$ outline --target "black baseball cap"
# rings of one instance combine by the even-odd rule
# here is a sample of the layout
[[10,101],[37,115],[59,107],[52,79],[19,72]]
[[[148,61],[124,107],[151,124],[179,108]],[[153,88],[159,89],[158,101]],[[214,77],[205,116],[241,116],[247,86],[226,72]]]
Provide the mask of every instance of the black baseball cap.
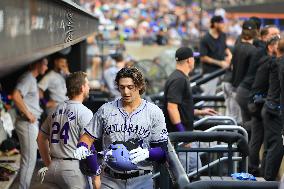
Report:
[[198,55],[198,53],[194,53],[191,48],[187,47],[181,47],[178,49],[177,50],[175,54],[175,60],[177,61],[181,61],[189,58],[194,57]]
[[212,17],[210,22],[212,23],[210,24],[219,23],[224,23],[224,21],[223,17],[219,15],[216,15]]
[[242,26],[242,29],[248,30],[252,30],[257,29],[257,26],[253,20],[248,20],[244,21],[244,22]]

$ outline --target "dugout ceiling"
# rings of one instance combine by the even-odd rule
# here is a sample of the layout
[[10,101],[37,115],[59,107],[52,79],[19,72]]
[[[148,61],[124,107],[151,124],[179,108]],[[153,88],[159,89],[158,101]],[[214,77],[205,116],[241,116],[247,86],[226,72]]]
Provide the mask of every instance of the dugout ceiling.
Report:
[[98,19],[91,15],[78,5],[71,1],[65,0],[1,0],[0,3],[0,78],[8,73],[37,59],[78,43],[97,30],[98,24]]
[[244,5],[240,6],[226,7],[226,11],[231,12],[242,12],[247,13],[251,12],[256,13],[283,13],[284,2],[280,0],[275,1],[272,0],[265,3],[254,4],[250,5]]

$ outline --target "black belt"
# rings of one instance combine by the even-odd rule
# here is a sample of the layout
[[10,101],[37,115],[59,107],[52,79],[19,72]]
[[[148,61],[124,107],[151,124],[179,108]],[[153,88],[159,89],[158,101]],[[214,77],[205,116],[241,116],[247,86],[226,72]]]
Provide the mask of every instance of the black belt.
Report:
[[144,175],[151,173],[151,171],[149,170],[145,170],[137,171],[129,173],[118,173],[111,170],[110,168],[106,167],[104,170],[104,172],[108,174],[110,176],[116,179],[126,180],[129,179]]
[[70,160],[68,161],[77,160],[79,159],[71,158],[58,158],[52,157],[52,159],[65,160]]
[[62,160],[70,160],[70,161],[74,160],[78,160],[79,159],[71,158],[62,158]]

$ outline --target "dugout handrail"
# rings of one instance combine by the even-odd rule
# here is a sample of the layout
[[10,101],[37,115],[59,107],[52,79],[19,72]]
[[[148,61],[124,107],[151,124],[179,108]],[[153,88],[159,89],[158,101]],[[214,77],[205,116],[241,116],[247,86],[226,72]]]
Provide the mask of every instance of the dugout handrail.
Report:
[[215,126],[204,131],[207,132],[218,131],[222,130],[222,131],[226,130],[227,131],[238,131],[242,133],[248,143],[248,134],[246,130],[242,127],[237,125],[219,125]]
[[[227,161],[230,159],[227,157],[222,157],[222,158],[215,160],[212,162],[211,162],[207,165],[201,166],[203,167],[198,168],[198,172],[197,170],[191,172],[187,174],[189,178],[201,173],[205,171],[209,168],[213,167],[218,164],[225,161]],[[232,157],[232,161],[242,161],[242,157]]]
[[[194,123],[194,128],[196,128],[201,125],[207,122],[208,121],[226,121],[226,120],[228,121],[228,125],[237,125],[237,123],[235,119],[231,117],[227,116],[207,116],[209,117],[205,117],[195,122]],[[217,125],[219,125],[218,122]]]
[[192,76],[190,76],[190,82],[194,82],[202,78],[202,74],[200,73],[198,73]]
[[[235,125],[218,125],[213,127],[212,127],[206,130],[205,131],[205,132],[220,131],[225,131],[223,130],[230,131],[236,131],[242,133],[242,134],[245,138],[248,144],[248,134],[247,132],[243,127]],[[248,157],[246,157],[245,166],[246,172],[248,172]]]
[[168,160],[166,166],[172,181],[175,186],[180,189],[184,189],[189,184],[189,180],[187,175],[175,151],[175,150],[170,141],[168,141]]
[[238,152],[240,152],[244,157],[248,156],[249,152],[247,141],[244,136],[238,133],[232,132],[221,131],[219,132],[209,132],[197,131],[191,132],[193,131],[188,131],[186,132],[175,132],[169,133],[169,138],[172,143],[175,142],[177,143],[182,142],[190,143],[191,142],[197,142],[195,141],[202,142],[224,142],[230,144],[236,143]]
[[220,76],[226,73],[226,69],[219,69],[215,71],[200,79],[196,80],[196,81],[191,83],[191,87],[198,86],[196,85],[201,85],[207,82]]
[[278,187],[279,183],[275,181],[225,181],[219,180],[221,181],[197,181],[189,184],[186,188],[189,189],[241,189],[278,189]]

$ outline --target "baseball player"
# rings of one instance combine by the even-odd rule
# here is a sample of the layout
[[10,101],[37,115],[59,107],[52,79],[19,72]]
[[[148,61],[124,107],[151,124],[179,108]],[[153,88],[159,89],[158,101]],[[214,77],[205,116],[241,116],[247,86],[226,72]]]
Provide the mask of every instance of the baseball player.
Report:
[[161,110],[155,105],[141,98],[141,96],[145,90],[145,84],[144,79],[139,69],[133,68],[122,68],[117,74],[115,80],[117,87],[121,94],[121,98],[103,105],[94,115],[92,120],[85,129],[86,133],[82,136],[73,155],[79,159],[88,157],[88,149],[94,140],[102,137],[105,157],[105,162],[102,167],[103,171],[101,177],[101,188],[116,189],[134,188],[137,189],[148,189],[153,188],[152,174],[151,174],[153,162],[162,163],[165,159],[167,148],[167,142],[168,134],[166,128],[164,115]]
[[36,163],[37,153],[37,149],[36,138],[38,134],[38,119],[40,118],[42,111],[39,104],[39,94],[37,86],[37,82],[36,77],[45,73],[48,67],[47,66],[48,62],[46,58],[41,59],[30,65],[30,70],[21,76],[12,94],[13,101],[14,101],[17,108],[18,112],[15,128],[20,142],[21,151],[20,176],[20,180],[19,189],[28,189],[30,185],[31,179],[34,169]]
[[69,75],[66,80],[67,92],[69,99],[59,104],[53,113],[49,115],[42,125],[37,139],[40,153],[46,167],[41,169],[39,173],[42,177],[45,186],[49,184],[58,188],[79,189],[89,188],[87,178],[81,172],[79,168],[79,161],[74,158],[73,154],[80,137],[84,132],[83,128],[89,123],[93,116],[92,111],[90,110],[82,104],[83,100],[89,95],[89,86],[87,76],[84,72],[76,72]]
[[57,54],[55,59],[54,62],[54,68],[43,77],[40,81],[38,85],[38,86],[40,90],[40,97],[43,98],[44,94],[43,96],[44,91],[48,90],[50,99],[49,100],[46,104],[46,108],[47,114],[49,114],[55,110],[55,108],[58,104],[67,100],[66,91],[65,77],[69,74],[70,74],[66,57],[62,56],[64,55]]

